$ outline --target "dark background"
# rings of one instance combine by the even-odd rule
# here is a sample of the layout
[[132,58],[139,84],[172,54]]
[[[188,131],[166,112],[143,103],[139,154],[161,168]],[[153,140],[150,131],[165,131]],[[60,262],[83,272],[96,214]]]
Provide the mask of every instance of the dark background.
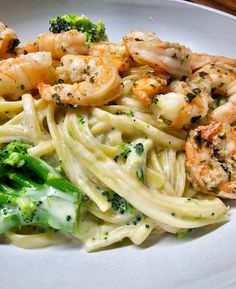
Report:
[[218,9],[231,14],[236,15],[236,0],[194,0],[190,0],[187,2],[192,2],[208,6],[214,8]]

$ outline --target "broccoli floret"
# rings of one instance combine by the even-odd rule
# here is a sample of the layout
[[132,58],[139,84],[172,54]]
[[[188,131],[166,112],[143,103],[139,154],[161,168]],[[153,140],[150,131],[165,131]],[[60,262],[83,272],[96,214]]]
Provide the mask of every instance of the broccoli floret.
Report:
[[122,144],[118,146],[118,152],[116,156],[114,158],[115,162],[116,161],[121,157],[122,157],[126,160],[128,157],[131,151],[132,147],[132,145],[130,144]]
[[128,202],[117,194],[115,194],[117,193],[113,194],[110,201],[112,205],[112,208],[122,214],[124,214],[131,206]]
[[116,211],[121,214],[123,214],[132,209],[133,209],[133,206],[123,198],[118,195],[117,193],[106,191],[102,191],[102,195],[106,197],[108,201],[109,202],[111,203],[111,207]]
[[25,143],[21,141],[13,141],[7,145],[0,153],[0,163],[5,165],[9,165],[13,167],[20,167],[24,165],[24,158],[22,158],[22,155],[26,155],[27,154],[27,150],[31,147],[30,145]]
[[50,25],[49,31],[55,33],[61,33],[72,30],[73,29],[69,23],[61,17],[59,16],[51,20],[49,21],[51,22],[49,22],[51,26]]
[[77,229],[78,220],[80,213],[80,207],[82,195],[82,190],[67,180],[62,176],[51,166],[43,160],[29,155],[27,151],[31,146],[21,141],[13,141],[7,145],[0,153],[0,168],[1,172],[0,185],[0,234],[14,227],[19,227],[23,225],[38,225],[48,226],[52,228],[69,232],[75,232]]
[[143,144],[142,143],[138,143],[134,146],[136,154],[139,156],[141,156],[143,154],[144,150]]
[[75,14],[70,14],[68,15],[58,16],[54,18],[49,21],[50,25],[49,31],[53,32],[54,33],[61,33],[73,29],[86,33],[86,43],[88,46],[93,42],[105,41],[107,40],[106,29],[103,21],[99,20],[97,24],[93,23],[89,18],[84,15],[79,16]]

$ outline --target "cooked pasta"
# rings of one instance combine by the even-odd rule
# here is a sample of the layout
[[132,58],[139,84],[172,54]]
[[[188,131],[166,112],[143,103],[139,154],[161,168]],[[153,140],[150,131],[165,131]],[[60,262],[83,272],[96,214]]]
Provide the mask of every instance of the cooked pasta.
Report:
[[[36,207],[33,218],[19,226],[4,227],[4,209],[9,207],[2,201],[7,193],[6,187],[12,187],[15,193],[17,180],[2,172],[2,178],[7,184],[0,183],[0,233],[5,234],[12,244],[25,248],[46,247],[72,238],[81,241],[87,251],[98,250],[128,238],[136,245],[141,244],[151,234],[162,234],[166,232],[176,234],[184,232],[183,236],[195,228],[228,221],[228,208],[218,196],[235,197],[235,171],[228,172],[222,161],[221,164],[228,177],[227,189],[232,191],[227,195],[220,192],[226,188],[215,180],[211,190],[196,185],[197,174],[193,175],[199,167],[192,167],[189,154],[185,155],[186,137],[191,130],[201,125],[208,138],[198,133],[194,137],[197,155],[206,146],[205,152],[214,145],[213,152],[219,155],[219,150],[226,149],[223,145],[217,149],[218,142],[211,140],[218,136],[228,140],[227,131],[212,135],[206,117],[201,120],[202,114],[196,115],[197,107],[203,99],[208,99],[204,111],[204,116],[208,115],[208,109],[214,102],[214,97],[196,83],[191,82],[192,72],[190,64],[192,55],[190,49],[180,45],[163,42],[152,34],[138,31],[125,36],[123,45],[106,42],[90,46],[85,46],[86,35],[81,32],[84,48],[82,53],[78,50],[69,55],[70,48],[68,43],[64,51],[60,45],[61,56],[57,53],[60,63],[50,64],[49,72],[58,79],[53,82],[51,76],[47,79],[40,77],[33,79],[30,85],[21,88],[7,87],[7,79],[2,79],[4,90],[0,100],[0,142],[2,148],[14,141],[22,141],[30,146],[27,151],[27,155],[52,166],[59,179],[65,178],[82,193],[82,199],[75,201],[76,194],[64,198],[66,207],[54,205],[50,212],[54,219],[41,225]],[[76,213],[77,217],[65,213],[68,222],[76,220],[73,229],[54,220],[63,214],[63,210],[73,210],[74,205],[79,203]],[[165,96],[172,98],[171,94],[181,95],[181,103],[177,105],[171,100],[167,106],[168,112],[164,111],[165,107],[158,104]],[[146,80],[151,78],[158,82],[159,77],[165,84],[163,90],[148,90]],[[42,44],[39,52],[28,53],[34,74],[37,65],[44,65],[33,54],[44,53]],[[192,123],[184,125],[182,112],[188,110],[192,100],[191,107]],[[16,76],[18,82],[29,83],[23,69],[16,75],[10,75],[12,82]],[[13,66],[25,60],[20,56],[13,59],[0,61],[0,76],[2,65],[8,61]],[[62,196],[62,192],[70,192],[70,187],[64,187],[58,191],[58,197]],[[170,113],[180,125],[173,125],[172,120],[164,117]],[[221,66],[231,70],[235,78],[235,70],[222,62]],[[236,159],[233,152],[227,152],[231,157],[231,166]],[[11,173],[25,165],[21,163],[11,169]],[[209,167],[204,173],[211,175],[214,169]],[[150,37],[154,38],[152,47],[147,43]],[[204,82],[210,81],[207,72],[204,76]],[[182,109],[181,115],[177,115],[180,104]],[[143,91],[147,102],[141,100]],[[38,207],[46,206],[42,200]],[[231,139],[231,146],[234,146],[235,139]],[[50,184],[49,190],[58,185]],[[187,80],[178,80],[184,75]],[[47,47],[47,58],[51,52]],[[195,61],[194,70],[199,66]],[[182,96],[186,89],[185,101]],[[52,194],[47,192],[44,199]],[[70,34],[66,32],[65,41]],[[52,47],[54,55],[57,48]],[[13,157],[7,164],[15,161]],[[231,96],[234,92],[231,84]],[[139,84],[139,93],[135,88]],[[28,170],[26,177],[31,176]],[[26,189],[26,197],[30,194]],[[162,63],[163,54],[166,58]],[[204,139],[209,142],[203,144]],[[173,101],[178,102],[178,97]],[[198,166],[202,165],[200,160]]]

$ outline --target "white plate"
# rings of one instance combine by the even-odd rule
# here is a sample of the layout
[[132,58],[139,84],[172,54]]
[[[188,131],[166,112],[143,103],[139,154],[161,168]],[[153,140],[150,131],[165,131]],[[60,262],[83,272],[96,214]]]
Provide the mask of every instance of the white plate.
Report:
[[[94,289],[154,289],[158,288],[193,289],[231,289],[236,288],[236,211],[232,208],[229,222],[206,234],[207,229],[197,230],[187,240],[179,241],[171,236],[166,236],[158,240],[150,240],[140,247],[131,245],[89,254],[83,251],[78,244],[71,244],[39,250],[23,250],[4,244],[0,245],[0,288],[5,289],[45,289],[54,288],[58,289],[67,288]],[[236,18],[222,13],[217,13],[213,10],[183,2],[150,0],[128,1],[122,1],[130,4],[121,4],[106,0],[106,2],[61,0],[36,0],[32,1],[1,0],[0,19],[16,30],[23,41],[36,37],[38,33],[47,31],[50,17],[73,12],[86,14],[94,19],[102,18],[107,24],[110,40],[119,41],[126,32],[136,29],[144,29],[157,32],[162,39],[184,43],[195,51],[219,54],[236,57]]]

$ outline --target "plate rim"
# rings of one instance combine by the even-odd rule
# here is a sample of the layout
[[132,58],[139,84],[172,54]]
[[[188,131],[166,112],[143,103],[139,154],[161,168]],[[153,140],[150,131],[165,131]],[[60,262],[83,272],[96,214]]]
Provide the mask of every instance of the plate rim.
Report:
[[[233,20],[236,21],[236,16],[233,15],[229,13],[219,10],[218,9],[203,5],[204,4],[192,3],[194,2],[189,2],[189,0],[166,0],[169,2],[173,2],[180,3],[182,4],[191,6],[196,7],[200,9],[206,10],[210,12],[218,14],[222,16],[224,16]],[[154,5],[156,5],[155,3]]]
[[[77,275],[77,276],[74,276],[74,280],[76,283],[73,283],[73,279],[69,280],[67,279],[67,283],[65,283],[65,279],[60,280],[61,278],[62,277],[58,277],[59,281],[57,279],[57,285],[55,284],[53,279],[56,278],[56,274],[58,274],[60,270],[60,268],[64,268],[59,266],[58,265],[58,269],[54,271],[50,268],[51,273],[50,274],[51,279],[48,279],[48,275],[44,274],[42,274],[41,278],[37,286],[42,289],[44,286],[44,289],[50,289],[54,287],[55,285],[60,289],[65,289],[69,287],[74,287],[77,282],[80,280],[81,284],[80,282],[81,289],[87,288],[87,286],[91,286],[90,288],[93,289],[97,288],[98,289],[102,287],[99,283],[101,279],[97,278],[99,277],[94,278],[93,275],[93,271],[91,276],[90,274],[90,278],[92,276],[96,282],[93,286],[91,281],[87,280],[88,285],[84,285],[85,281],[84,281],[86,276],[81,278],[77,277],[81,273],[85,272],[86,271],[81,268],[83,266],[78,266],[79,270],[82,270],[73,273]],[[72,263],[72,273],[73,271],[75,267],[74,262],[75,259],[71,255],[76,253],[73,252],[73,247],[71,250],[66,247],[66,250],[61,251],[57,251],[58,249],[51,247],[52,248],[47,248],[43,254],[40,252],[34,251],[33,249],[29,250],[30,252],[25,251],[27,250],[19,249],[23,252],[22,253],[19,252],[18,248],[14,248],[12,245],[11,252],[12,253],[7,256],[10,257],[15,256],[14,258],[18,258],[22,261],[23,260],[28,260],[28,262],[32,262],[35,259],[43,260],[45,265],[45,271],[48,270],[48,263],[49,265],[53,265],[54,264],[49,262],[46,260],[53,257],[52,252],[55,252],[57,256],[55,259],[57,262],[61,257],[61,261],[63,264],[63,256],[67,255],[67,250],[72,252],[68,255],[71,259],[68,261]],[[215,14],[225,16],[222,18],[222,22],[228,21],[225,19],[232,19],[234,20],[230,23],[235,23],[236,21],[236,17],[231,18],[231,15],[224,12],[219,11],[213,8],[206,7],[202,5],[181,0],[169,0],[165,2],[167,3],[167,4],[172,2],[181,3],[180,7],[179,8],[183,7],[187,7],[191,6],[196,12],[199,8],[198,12],[205,11],[209,11],[209,16],[214,17]],[[76,246],[76,252],[80,254],[76,255],[79,256],[80,260],[78,259],[78,263],[82,261],[83,263],[85,259],[85,258],[91,262],[95,259],[95,261],[100,260],[104,258],[107,260],[112,260],[114,257],[113,253],[110,250],[109,254],[111,254],[112,258],[108,259],[106,257],[106,253],[107,255],[106,249],[101,252],[105,253],[103,254],[92,253],[93,254],[93,260],[89,259],[89,254],[87,253],[82,249],[78,246]],[[37,275],[33,274],[33,277],[32,274],[32,269],[35,273],[36,269],[36,267],[32,264],[32,268],[29,272],[31,276],[28,276],[31,278],[27,279],[26,279],[24,274],[20,276],[22,277],[21,281],[19,285],[20,289],[24,288],[22,287],[28,288],[28,283],[37,280]],[[15,278],[8,280],[8,284],[6,284],[6,278],[4,278],[3,283],[3,287],[7,286],[6,287],[6,289],[11,289],[16,286],[18,281],[19,283],[19,273],[16,274],[16,280]],[[122,250],[117,251],[117,255],[120,254],[124,256],[129,256],[129,254],[133,254],[130,249],[127,252]],[[135,274],[131,275],[132,279],[127,284],[129,288],[134,286],[134,282],[133,277],[134,275]],[[204,279],[199,283],[200,287],[202,287],[206,286],[206,279]],[[155,254],[155,250],[153,246],[151,254],[145,253],[146,256],[150,256]],[[7,265],[8,269],[13,263],[14,259],[12,258],[12,259]],[[141,259],[142,261],[143,256],[141,253],[136,251],[136,253]],[[108,266],[106,263],[100,262],[102,263],[97,263],[100,264],[105,268]],[[172,287],[169,282],[168,287],[163,286],[162,288],[174,288],[174,286]],[[180,284],[179,287],[176,283],[176,287],[183,289],[185,287],[182,283],[183,287]],[[196,280],[191,280],[191,282],[189,282],[194,284],[193,286],[197,286],[199,285],[195,285]],[[64,272],[66,278],[71,275],[66,272]],[[226,284],[227,289],[234,289],[229,284],[229,288]],[[154,5],[158,5],[158,2],[163,4],[162,0],[160,0]],[[165,249],[167,255],[169,249],[167,246]],[[25,254],[24,255],[28,257],[23,259],[21,254]],[[117,277],[119,276],[119,272],[116,273],[118,274],[111,275]],[[221,289],[226,288],[223,286],[225,284],[219,284],[217,285],[222,285]],[[18,267],[14,267],[11,268],[17,271]],[[148,289],[151,283],[146,283],[148,284],[146,289]],[[152,3],[148,4],[144,4],[145,6],[152,5]],[[110,262],[111,269],[111,271],[113,266]],[[68,271],[71,270],[69,266],[68,267]],[[188,285],[186,283],[186,288],[184,289],[187,289]],[[209,287],[210,289],[212,285],[210,283]],[[112,4],[112,0],[108,1]],[[60,287],[59,285],[58,287],[58,283],[61,283]],[[155,247],[158,247],[158,244],[156,244]],[[43,270],[38,271],[43,273]],[[181,272],[186,273],[186,270]],[[147,277],[147,275],[146,274],[142,275]],[[43,283],[42,278],[45,278]],[[5,259],[5,255],[4,253],[4,257],[3,261]],[[7,272],[5,270],[4,268],[3,272]],[[183,5],[189,5],[187,6],[181,6]],[[4,246],[2,249],[5,250]],[[110,283],[111,288],[112,283]],[[192,288],[194,287],[190,286],[188,286]],[[95,254],[96,254],[97,257],[95,257]],[[24,261],[21,263],[24,264]],[[144,260],[148,260],[146,259],[144,258]],[[145,267],[145,263],[143,263],[144,265]],[[171,268],[169,269],[173,269],[173,267]],[[139,278],[137,278],[138,282]],[[175,279],[175,281],[177,280],[179,279]],[[119,2],[119,0],[116,1]],[[86,255],[86,257],[83,256]],[[155,258],[155,256],[152,257]],[[166,264],[163,265],[166,266]],[[166,7],[165,3],[164,4]],[[181,251],[181,246],[180,249]],[[147,266],[148,262],[146,265]],[[208,283],[208,278],[207,281]],[[108,288],[103,288],[106,289]]]

